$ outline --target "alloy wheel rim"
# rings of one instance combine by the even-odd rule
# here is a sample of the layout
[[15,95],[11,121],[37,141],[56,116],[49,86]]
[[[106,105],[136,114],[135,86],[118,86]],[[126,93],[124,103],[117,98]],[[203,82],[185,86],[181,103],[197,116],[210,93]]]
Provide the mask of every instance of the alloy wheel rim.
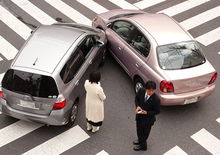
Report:
[[137,82],[135,88],[136,94],[138,92],[140,88],[143,88],[143,84],[141,82]]
[[77,105],[74,105],[72,109],[71,116],[71,121],[73,122],[75,120],[77,112]]

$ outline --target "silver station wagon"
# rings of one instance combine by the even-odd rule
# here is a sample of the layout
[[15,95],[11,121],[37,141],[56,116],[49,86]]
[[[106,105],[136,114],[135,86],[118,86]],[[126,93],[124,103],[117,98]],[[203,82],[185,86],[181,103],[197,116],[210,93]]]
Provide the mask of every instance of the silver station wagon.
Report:
[[158,86],[157,92],[161,99],[161,104],[166,105],[180,105],[194,103],[211,94],[215,87],[215,81],[217,77],[217,73],[213,67],[205,57],[200,46],[199,45],[196,40],[173,19],[164,14],[152,14],[137,10],[116,9],[98,15],[93,20],[93,27],[102,29],[105,31],[108,42],[108,48],[114,57],[133,80],[136,93],[144,84],[148,80],[154,80]]
[[104,32],[100,31],[100,30],[77,24],[60,24],[62,23],[46,26],[41,26],[35,30],[23,46],[15,58],[10,67],[3,77],[0,93],[1,113],[20,119],[25,120],[35,121],[50,125],[73,125],[77,112],[77,106],[80,96],[82,96],[84,92],[84,82],[89,76],[90,72],[95,70],[104,62],[105,54],[105,45],[106,41]]

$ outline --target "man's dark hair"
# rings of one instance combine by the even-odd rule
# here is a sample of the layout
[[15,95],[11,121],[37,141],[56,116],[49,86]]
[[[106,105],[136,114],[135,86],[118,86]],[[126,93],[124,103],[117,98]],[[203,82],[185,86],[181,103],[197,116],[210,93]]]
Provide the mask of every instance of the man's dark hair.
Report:
[[156,83],[153,81],[147,81],[145,85],[145,88],[148,89],[154,89],[155,91],[156,87]]
[[100,72],[96,71],[95,71],[93,72],[89,75],[89,82],[93,83],[97,83],[98,85],[99,80],[100,82],[101,76]]

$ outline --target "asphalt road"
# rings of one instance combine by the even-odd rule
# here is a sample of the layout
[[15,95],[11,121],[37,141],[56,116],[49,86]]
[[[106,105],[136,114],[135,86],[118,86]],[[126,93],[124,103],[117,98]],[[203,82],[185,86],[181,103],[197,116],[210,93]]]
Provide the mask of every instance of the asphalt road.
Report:
[[[219,96],[220,88],[220,81],[219,76],[216,82],[216,89],[212,95],[197,103],[183,106],[161,107],[161,112],[158,116],[155,124],[148,140],[148,148],[147,152],[134,152],[132,142],[136,137],[134,106],[134,93],[132,80],[129,77],[121,68],[117,62],[108,54],[107,60],[101,71],[102,75],[102,79],[101,83],[103,87],[107,97],[105,104],[105,121],[99,132],[93,134],[86,131],[84,97],[80,99],[79,110],[75,125],[79,125],[90,137],[84,141],[62,153],[68,155],[89,155],[96,154],[103,150],[111,155],[133,155],[140,154],[159,155],[165,153],[177,145],[180,148],[189,154],[196,155],[207,155],[212,153],[192,139],[191,136],[204,128],[219,140],[220,138],[220,124],[216,121],[220,116],[220,100]],[[15,154],[22,154],[70,129],[64,127],[42,126],[33,131],[5,144],[0,146],[0,154],[4,154],[8,155]],[[211,0],[180,13],[173,16],[177,21],[181,23],[190,18],[212,9],[220,5],[220,0]],[[0,14],[0,35],[19,51],[25,39],[13,29],[9,27],[3,19],[4,14]],[[27,26],[32,29],[41,23],[19,7],[10,0],[0,1],[1,6],[7,7],[14,16],[22,17],[25,22],[30,24]],[[220,27],[220,13],[215,17],[209,16],[210,20],[203,23],[190,29],[189,32],[196,38]],[[206,56],[218,72],[220,74],[219,58],[220,60],[220,36],[218,40],[205,46],[201,44]],[[36,1],[30,0],[30,2],[42,10],[54,19],[58,17],[67,22],[73,21],[70,17],[55,9],[43,0]],[[97,14],[92,8],[91,10],[77,1],[64,0],[64,2],[91,20]],[[144,9],[145,11],[154,13],[186,1],[182,0],[167,0]],[[0,138],[4,133],[6,128],[11,125],[19,121],[19,120],[0,114]],[[1,50],[0,55],[2,60],[0,63],[0,73],[4,73],[9,66],[12,60],[8,60]],[[112,2],[104,0],[93,0],[107,9],[120,8]],[[139,1],[133,0],[126,0],[131,5]],[[59,141],[65,142],[65,137]],[[53,149],[53,146],[48,146],[48,149]],[[217,37],[214,35],[207,39]],[[0,139],[0,141],[5,141],[5,139]],[[43,151],[38,154],[44,154]],[[17,132],[16,129],[11,131]],[[71,134],[79,134],[74,132]]]

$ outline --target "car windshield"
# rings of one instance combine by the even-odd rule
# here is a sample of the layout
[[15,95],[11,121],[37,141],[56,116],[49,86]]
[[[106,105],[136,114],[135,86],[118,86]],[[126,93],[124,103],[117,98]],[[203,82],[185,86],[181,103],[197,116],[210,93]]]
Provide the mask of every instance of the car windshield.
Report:
[[18,93],[23,94],[27,94],[31,96],[38,97],[46,98],[57,97],[58,95],[58,90],[55,82],[53,78],[48,76],[26,72],[10,69],[6,72],[6,73],[2,81],[2,87],[8,90]]
[[158,58],[160,67],[165,70],[169,70],[182,69],[193,67],[205,63],[205,61],[206,61],[204,56],[201,52],[198,46],[195,42],[186,42],[182,43],[179,43],[161,46],[160,45],[157,49]]

